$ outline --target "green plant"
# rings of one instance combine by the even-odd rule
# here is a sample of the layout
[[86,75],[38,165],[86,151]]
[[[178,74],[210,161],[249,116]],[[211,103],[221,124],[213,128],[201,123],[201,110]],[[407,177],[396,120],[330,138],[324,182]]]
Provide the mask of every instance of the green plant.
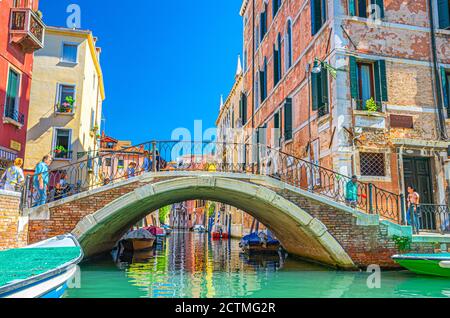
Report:
[[72,107],[73,105],[75,102],[75,101],[72,96],[66,96],[65,101],[71,105]]
[[166,206],[164,207],[159,209],[159,220],[161,224],[165,224],[166,219],[168,214],[170,213],[171,207],[172,206]]
[[376,112],[378,111],[378,107],[374,99],[372,98],[371,98],[366,101],[366,110],[371,113],[372,112]]
[[216,207],[216,205],[214,202],[210,204],[208,210],[208,217],[212,217],[214,215]]
[[411,248],[411,238],[407,236],[400,236],[394,235],[392,238],[398,250],[401,252],[409,251]]
[[55,152],[61,153],[62,152],[67,152],[66,148],[65,147],[60,145],[61,146],[56,146],[55,148]]
[[40,10],[36,10],[38,11],[35,11],[35,13],[39,18],[41,21],[43,19],[43,15],[41,11]]

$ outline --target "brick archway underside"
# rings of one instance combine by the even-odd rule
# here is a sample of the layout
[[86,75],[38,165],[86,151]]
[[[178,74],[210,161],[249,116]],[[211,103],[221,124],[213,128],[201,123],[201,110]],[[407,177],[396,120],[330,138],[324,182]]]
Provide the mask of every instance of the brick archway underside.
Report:
[[188,200],[201,199],[225,203],[246,211],[265,225],[274,233],[288,252],[304,258],[337,267],[344,268],[355,268],[354,262],[321,222],[293,203],[278,195],[273,191],[265,187],[248,182],[223,177],[197,176],[193,177],[176,178],[142,186],[127,194],[117,199],[95,213],[87,216],[80,221],[72,233],[78,237],[87,257],[110,250],[126,231],[149,213],[167,205]]

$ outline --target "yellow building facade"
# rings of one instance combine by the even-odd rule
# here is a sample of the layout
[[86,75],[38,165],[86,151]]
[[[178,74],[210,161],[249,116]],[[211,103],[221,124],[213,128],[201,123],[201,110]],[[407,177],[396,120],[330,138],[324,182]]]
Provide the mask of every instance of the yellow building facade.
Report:
[[51,154],[56,158],[50,168],[56,168],[64,166],[93,154],[99,150],[99,137],[102,109],[102,103],[105,98],[105,93],[100,60],[101,49],[96,46],[96,39],[90,31],[48,27],[45,34],[46,40],[45,47],[35,53],[33,73],[33,80],[31,90],[27,137],[27,147],[25,157],[25,170],[31,171],[44,155]]

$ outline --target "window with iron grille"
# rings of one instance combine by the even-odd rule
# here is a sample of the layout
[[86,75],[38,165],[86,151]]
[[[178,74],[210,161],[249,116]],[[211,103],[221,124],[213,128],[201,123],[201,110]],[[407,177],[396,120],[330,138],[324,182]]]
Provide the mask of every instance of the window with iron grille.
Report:
[[360,172],[362,176],[370,176],[385,177],[385,155],[382,153],[360,153]]

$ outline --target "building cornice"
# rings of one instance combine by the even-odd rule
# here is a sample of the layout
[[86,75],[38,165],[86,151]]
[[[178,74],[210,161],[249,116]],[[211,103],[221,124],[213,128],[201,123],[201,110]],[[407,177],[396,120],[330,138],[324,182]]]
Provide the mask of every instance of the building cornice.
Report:
[[249,1],[250,0],[243,0],[243,1],[240,11],[240,16],[243,16],[244,15],[248,5]]

